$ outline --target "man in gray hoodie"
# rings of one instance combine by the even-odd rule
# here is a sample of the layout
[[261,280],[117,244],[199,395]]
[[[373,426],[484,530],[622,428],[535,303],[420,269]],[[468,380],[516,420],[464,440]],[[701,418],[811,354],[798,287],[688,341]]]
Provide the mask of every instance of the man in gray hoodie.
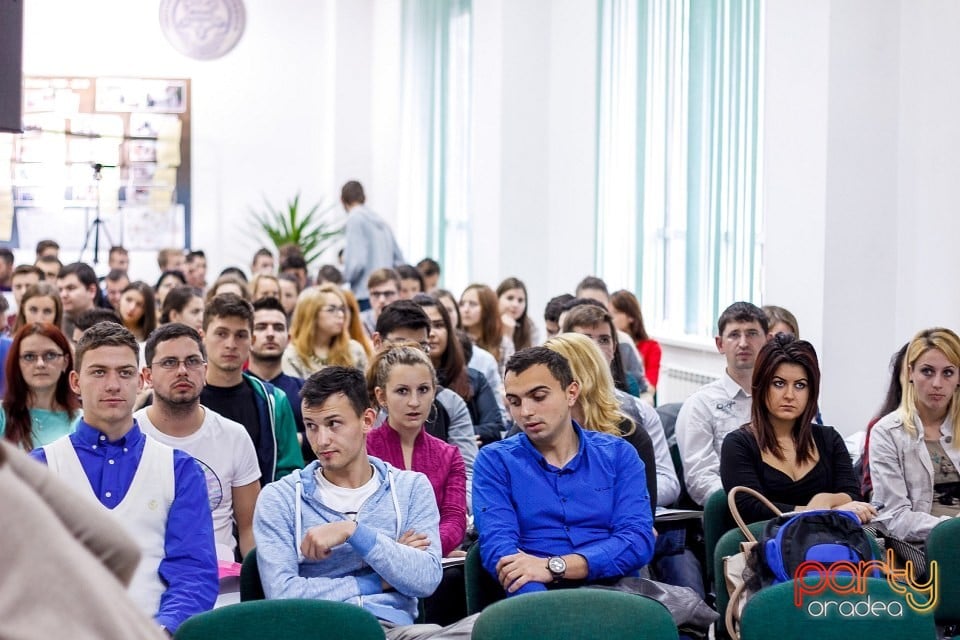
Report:
[[442,576],[438,510],[431,485],[423,474],[398,469],[366,453],[366,435],[374,425],[376,414],[370,406],[363,374],[354,368],[329,366],[308,378],[301,392],[303,416],[307,440],[319,459],[306,467],[262,489],[253,521],[261,580],[267,598],[314,598],[347,602],[363,607],[379,619],[389,640],[470,638],[474,617],[469,617],[449,627],[412,624],[417,614],[417,598],[431,596]]

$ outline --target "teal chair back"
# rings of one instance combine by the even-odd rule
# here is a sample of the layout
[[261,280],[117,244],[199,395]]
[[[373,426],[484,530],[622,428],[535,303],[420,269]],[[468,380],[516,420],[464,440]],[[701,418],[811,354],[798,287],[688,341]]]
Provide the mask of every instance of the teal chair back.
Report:
[[480,612],[490,604],[503,599],[506,595],[501,585],[482,567],[479,543],[475,543],[468,551],[464,566],[467,614],[471,615]]
[[678,634],[674,621],[665,607],[654,600],[642,596],[602,589],[582,588],[541,592],[506,599],[491,605],[477,617],[473,630],[472,640],[579,640],[587,638],[631,638],[655,640],[677,640]]
[[[867,578],[865,582],[865,593],[840,595],[828,590],[816,596],[804,596],[799,607],[794,602],[794,580],[762,589],[747,602],[741,621],[741,640],[811,640],[846,640],[865,638],[872,640],[898,639],[933,639],[937,637],[934,615],[919,613],[910,608],[903,596],[895,592],[885,579]],[[806,581],[813,587],[817,579],[810,578]],[[871,609],[877,611],[876,615],[868,613]]]
[[191,617],[181,625],[174,637],[178,640],[262,640],[266,638],[303,638],[322,639],[349,638],[353,640],[384,640],[385,634],[377,619],[367,611],[354,605],[331,601],[290,599],[286,600],[264,600],[240,603],[223,607]]
[[960,624],[960,554],[960,520],[955,518],[943,522],[934,527],[927,538],[926,553],[928,561],[937,561],[939,603],[935,610],[935,617],[938,624],[949,625]]
[[726,492],[719,490],[709,496],[704,506],[703,522],[707,580],[708,584],[713,584],[719,593],[722,583],[722,576],[717,576],[714,572],[714,565],[713,560],[717,543],[724,534],[737,526],[729,510]]
[[258,568],[256,548],[252,548],[246,555],[241,566],[240,583],[240,598],[241,602],[260,600],[264,600],[265,596],[262,585]]

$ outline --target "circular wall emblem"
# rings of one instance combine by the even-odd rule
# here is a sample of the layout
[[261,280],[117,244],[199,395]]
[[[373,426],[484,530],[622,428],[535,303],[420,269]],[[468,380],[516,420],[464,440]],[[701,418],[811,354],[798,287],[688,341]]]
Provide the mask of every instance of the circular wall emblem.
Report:
[[245,11],[242,0],[160,0],[160,24],[165,37],[176,50],[192,58],[203,60],[215,59],[223,56],[235,46],[241,37],[245,26]]

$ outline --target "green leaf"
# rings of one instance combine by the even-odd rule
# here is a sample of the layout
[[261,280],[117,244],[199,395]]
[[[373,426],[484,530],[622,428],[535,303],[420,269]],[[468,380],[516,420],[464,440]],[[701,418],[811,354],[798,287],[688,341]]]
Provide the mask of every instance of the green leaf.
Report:
[[299,246],[309,267],[344,234],[344,227],[335,223],[331,218],[336,204],[326,205],[321,201],[308,208],[300,206],[300,195],[299,191],[293,199],[286,202],[284,208],[275,208],[264,195],[264,209],[259,211],[251,209],[255,224],[258,230],[262,232],[277,249],[286,244],[295,244]]

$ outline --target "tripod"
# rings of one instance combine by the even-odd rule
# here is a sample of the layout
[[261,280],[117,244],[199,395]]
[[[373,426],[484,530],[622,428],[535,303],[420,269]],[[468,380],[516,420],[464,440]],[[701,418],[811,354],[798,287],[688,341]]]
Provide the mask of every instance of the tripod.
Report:
[[102,179],[102,164],[96,163],[92,165],[94,173],[93,177],[96,185],[95,193],[96,197],[96,216],[87,231],[85,239],[80,252],[80,258],[81,260],[89,244],[92,235],[93,237],[93,264],[96,266],[98,262],[101,226],[104,234],[112,247],[113,242],[106,224],[101,217],[100,190],[100,182]]

